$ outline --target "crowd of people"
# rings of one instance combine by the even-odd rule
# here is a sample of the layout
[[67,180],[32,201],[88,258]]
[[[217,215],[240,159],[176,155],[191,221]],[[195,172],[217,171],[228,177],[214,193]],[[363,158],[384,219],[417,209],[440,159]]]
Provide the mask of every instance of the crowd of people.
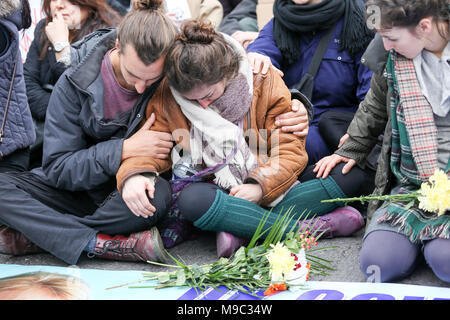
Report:
[[[450,7],[447,0],[274,0],[268,10],[256,0],[186,0],[190,18],[182,21],[164,0],[43,0],[44,19],[37,24],[34,39],[23,65],[19,49],[20,31],[32,25],[28,0],[7,0],[0,3],[0,243],[0,253],[17,255],[48,252],[69,264],[77,264],[81,255],[123,261],[167,261],[166,250],[203,231],[216,232],[217,256],[229,256],[253,235],[265,214],[265,229],[274,225],[287,208],[293,208],[292,228],[303,212],[311,212],[306,222],[326,238],[349,236],[366,226],[360,257],[360,270],[369,278],[370,266],[379,266],[382,281],[394,281],[411,275],[422,256],[439,279],[450,283],[450,210],[438,217],[414,206],[373,201],[367,206],[321,201],[374,194],[393,194],[416,191],[438,168],[450,175],[450,62],[449,27]],[[375,26],[368,23],[368,8],[378,8]]]

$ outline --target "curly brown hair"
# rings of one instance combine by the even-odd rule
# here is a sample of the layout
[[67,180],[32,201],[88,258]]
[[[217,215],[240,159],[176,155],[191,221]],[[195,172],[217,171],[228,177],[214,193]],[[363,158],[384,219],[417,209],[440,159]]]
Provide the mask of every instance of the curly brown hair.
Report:
[[189,92],[200,85],[213,85],[224,79],[231,79],[238,73],[241,56],[224,37],[223,35],[216,32],[213,25],[209,21],[195,20],[186,20],[181,27],[181,31],[170,50],[165,62],[164,71],[170,85],[175,89],[181,93],[185,93]]

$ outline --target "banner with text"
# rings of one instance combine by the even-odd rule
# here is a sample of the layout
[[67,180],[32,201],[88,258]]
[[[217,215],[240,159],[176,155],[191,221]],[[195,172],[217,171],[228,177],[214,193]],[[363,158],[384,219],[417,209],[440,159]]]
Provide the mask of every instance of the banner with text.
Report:
[[[259,299],[270,300],[450,300],[450,287],[438,287],[384,283],[309,281],[305,287],[295,292],[285,291],[265,298],[260,291],[257,297],[234,291],[229,291],[225,288],[214,289],[210,288],[202,292],[189,287],[180,287],[159,289],[151,288],[131,288],[131,286],[142,286],[157,285],[149,280],[144,282],[143,271],[119,271],[88,269],[81,269],[76,266],[64,267],[42,266],[29,266],[6,264],[0,264],[0,298],[8,289],[7,282],[12,286],[25,277],[35,276],[34,281],[43,281],[42,278],[49,283],[58,283],[61,292],[65,290],[72,293],[71,299],[116,300],[255,300]],[[61,282],[66,287],[61,288]]]

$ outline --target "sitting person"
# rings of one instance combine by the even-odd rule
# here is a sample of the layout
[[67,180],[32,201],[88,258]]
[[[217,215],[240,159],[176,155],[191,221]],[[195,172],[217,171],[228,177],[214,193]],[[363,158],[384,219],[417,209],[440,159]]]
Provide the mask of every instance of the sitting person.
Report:
[[[159,85],[162,76],[165,56],[175,37],[176,30],[172,22],[162,11],[162,0],[141,0],[133,2],[133,9],[126,15],[117,29],[104,29],[96,31],[72,47],[74,61],[56,83],[47,109],[42,167],[18,174],[0,174],[0,236],[0,253],[15,255],[46,251],[70,264],[76,264],[83,251],[91,257],[129,261],[164,260],[163,239],[155,225],[165,218],[171,201],[171,187],[163,177],[158,177],[156,183],[157,191],[145,198],[146,211],[144,215],[133,207],[128,207],[116,189],[116,174],[122,160],[132,157],[145,157],[166,158],[172,147],[171,134],[147,129],[152,126],[153,117],[140,127],[147,103]],[[295,98],[291,103],[297,110],[287,112],[283,121],[287,121],[289,129],[302,131],[307,112]]]
[[0,3],[0,80],[0,172],[15,171],[27,171],[29,167],[30,152],[29,147],[35,142],[35,134],[31,115],[26,97],[26,89],[23,74],[23,70],[22,59],[19,48],[19,41],[20,39],[19,30],[28,28],[31,24],[30,8],[27,0],[17,1],[12,1],[8,0]]
[[28,100],[36,128],[37,140],[32,147],[31,156],[31,167],[37,167],[41,165],[43,132],[46,113],[52,91],[54,86],[62,74],[71,65],[71,54],[70,45],[96,30],[107,27],[113,27],[120,22],[120,16],[107,5],[104,0],[84,0],[73,2],[66,0],[55,1],[49,0],[43,0],[43,10],[46,17],[39,22],[34,33],[34,38],[29,50],[24,67],[24,74]]
[[313,89],[310,96],[304,92],[312,102],[314,109],[314,117],[310,125],[306,143],[306,149],[309,159],[309,164],[313,164],[323,157],[331,154],[337,147],[359,105],[369,88],[372,71],[361,63],[361,57],[373,35],[366,25],[364,17],[364,4],[362,0],[276,0],[273,7],[274,17],[260,32],[258,38],[247,47],[248,55],[254,69],[258,72],[264,63],[263,74],[270,64],[279,69],[287,86],[303,91],[300,82],[307,71],[321,39],[331,32],[331,37],[313,81]]
[[159,8],[163,0],[141,0],[133,2],[133,9],[126,15],[117,29],[101,29],[86,37],[71,48],[73,61],[71,65],[61,76],[55,85],[48,106],[45,125],[42,166],[31,171],[14,174],[0,174],[0,238],[0,253],[16,255],[46,251],[69,264],[76,264],[83,252],[91,257],[124,261],[163,261],[166,257],[160,234],[155,226],[167,213],[171,199],[171,189],[169,183],[160,176],[156,182],[159,190],[150,196],[150,208],[145,217],[135,215],[117,192],[115,176],[122,159],[136,156],[167,157],[172,144],[170,135],[145,129],[151,126],[151,121],[138,130],[148,100],[154,92],[162,75],[164,58],[176,35],[176,30],[171,20]]
[[[177,144],[171,156],[176,157],[176,151],[181,148],[183,153],[181,160],[193,169],[201,172],[194,175],[192,183],[184,187],[178,196],[178,207],[182,215],[200,229],[218,232],[218,256],[229,255],[235,248],[236,241],[230,241],[231,235],[220,236],[222,231],[239,237],[248,238],[252,236],[268,207],[272,207],[266,226],[271,227],[283,209],[294,206],[298,217],[305,209],[321,217],[317,218],[317,229],[327,229],[325,236],[348,236],[363,226],[362,216],[355,210],[337,209],[339,204],[322,204],[320,200],[358,193],[358,189],[349,187],[343,190],[333,178],[309,180],[298,184],[297,177],[305,169],[308,157],[305,151],[305,138],[277,129],[275,123],[277,116],[289,110],[290,94],[281,77],[271,68],[266,75],[254,74],[245,56],[245,52],[238,42],[229,36],[217,33],[210,24],[196,20],[183,23],[181,33],[168,53],[165,64],[165,78],[147,107],[147,117],[154,113],[158,115],[154,125],[155,130],[171,133]],[[132,157],[123,161],[117,175],[118,188],[128,205],[144,212],[145,190],[152,193],[159,188],[153,182],[155,177],[171,168],[172,160],[152,157]]]
[[[375,179],[376,185],[375,194],[396,194],[417,191],[436,169],[441,169],[450,177],[450,93],[448,85],[450,78],[450,44],[449,23],[450,9],[446,0],[427,1],[389,0],[368,0],[366,5],[380,8],[381,19],[376,27],[378,34],[364,55],[366,62],[374,71],[370,89],[347,130],[349,138],[334,154],[319,161],[315,170],[320,177],[326,177],[328,172],[338,164],[344,163],[344,174],[364,166],[368,155],[378,136],[384,132],[382,150]],[[396,281],[409,276],[423,257],[438,278],[450,283],[450,210],[441,215],[421,209],[416,205],[411,206],[404,202],[382,203],[377,200],[370,203],[368,209],[368,221],[360,255],[360,269],[367,277],[380,282]]]

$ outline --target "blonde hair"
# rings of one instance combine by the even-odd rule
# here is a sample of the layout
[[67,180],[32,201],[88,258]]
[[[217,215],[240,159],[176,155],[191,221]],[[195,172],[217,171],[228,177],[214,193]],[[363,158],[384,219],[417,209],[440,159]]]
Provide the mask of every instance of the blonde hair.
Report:
[[[90,289],[88,285],[80,279],[72,276],[54,273],[42,272],[31,272],[0,279],[0,300],[10,299],[18,295],[19,293],[27,291],[31,289],[39,289],[49,293],[63,300],[84,300],[89,299],[90,293]],[[14,293],[18,293],[15,296]]]

